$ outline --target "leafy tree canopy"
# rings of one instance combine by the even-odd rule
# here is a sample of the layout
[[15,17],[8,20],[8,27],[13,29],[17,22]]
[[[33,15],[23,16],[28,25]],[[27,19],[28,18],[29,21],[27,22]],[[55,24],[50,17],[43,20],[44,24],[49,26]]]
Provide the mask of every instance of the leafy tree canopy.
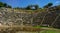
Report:
[[52,5],[54,4],[52,3],[48,3],[48,4],[43,7],[46,8],[53,6]]
[[11,8],[11,6],[5,3],[1,2],[0,3],[0,7],[4,7]]

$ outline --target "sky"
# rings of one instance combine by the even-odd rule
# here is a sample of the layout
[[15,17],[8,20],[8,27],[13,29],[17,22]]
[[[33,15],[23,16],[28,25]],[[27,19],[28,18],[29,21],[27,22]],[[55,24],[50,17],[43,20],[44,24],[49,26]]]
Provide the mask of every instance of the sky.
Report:
[[42,7],[47,4],[51,2],[52,4],[53,2],[53,6],[58,5],[60,5],[60,0],[0,0],[0,2],[2,2],[7,3],[7,4],[12,6],[13,8],[16,7],[25,7],[29,5],[35,5],[36,4],[40,6],[38,7]]

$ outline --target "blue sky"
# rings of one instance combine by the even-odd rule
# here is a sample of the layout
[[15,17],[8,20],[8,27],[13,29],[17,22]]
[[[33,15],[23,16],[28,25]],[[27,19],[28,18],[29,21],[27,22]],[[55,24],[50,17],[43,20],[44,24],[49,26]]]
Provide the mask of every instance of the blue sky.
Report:
[[38,7],[42,7],[50,2],[52,2],[54,6],[55,5],[59,5],[60,4],[60,0],[0,0],[0,2],[3,2],[8,4],[12,6],[13,7],[25,7],[29,5],[35,5],[36,4],[40,6]]

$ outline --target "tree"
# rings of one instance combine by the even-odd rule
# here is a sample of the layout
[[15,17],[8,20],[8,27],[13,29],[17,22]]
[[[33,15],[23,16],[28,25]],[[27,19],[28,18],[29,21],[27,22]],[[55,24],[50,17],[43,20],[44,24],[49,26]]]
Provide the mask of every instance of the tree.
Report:
[[8,4],[4,3],[4,7],[8,6],[6,5]]
[[2,2],[0,2],[0,7],[3,7],[4,6]]
[[11,8],[11,6],[5,3],[1,2],[0,3],[0,7],[4,7]]
[[40,7],[37,5],[35,5],[35,9],[38,9]]
[[26,8],[27,10],[31,9],[30,6],[27,6]]
[[40,7],[37,5],[30,5],[25,8],[27,9],[30,10],[28,9],[36,10]]
[[46,8],[53,6],[52,5],[54,4],[52,3],[48,3],[48,4],[43,7]]
[[11,8],[13,8],[9,5],[6,7]]

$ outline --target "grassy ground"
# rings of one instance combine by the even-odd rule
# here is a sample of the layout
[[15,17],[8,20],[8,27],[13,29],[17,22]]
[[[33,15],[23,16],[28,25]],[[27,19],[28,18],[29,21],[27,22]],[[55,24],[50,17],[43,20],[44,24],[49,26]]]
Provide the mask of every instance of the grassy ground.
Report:
[[45,27],[38,26],[34,26],[34,28],[38,28],[45,29],[39,32],[40,33],[60,33],[60,29],[51,28]]
[[[42,26],[33,26],[33,28],[42,28],[44,27]],[[43,28],[48,28],[47,26]]]
[[[8,26],[6,27],[7,26],[2,26],[1,25],[0,30],[3,29],[5,30],[1,30],[5,33],[4,31],[6,30],[6,32],[10,31],[10,32],[14,33],[12,32],[21,33],[60,33],[60,29],[58,29],[47,27],[38,26],[30,27],[24,27],[24,29],[22,29],[18,26],[11,27],[7,30],[5,29],[9,27]],[[0,31],[0,33],[1,33],[1,32]]]
[[60,33],[60,31],[56,30],[44,30],[42,31],[33,32],[29,32],[25,31],[27,32],[23,31],[17,32],[18,33]]
[[54,30],[45,30],[43,31],[39,32],[41,33],[60,33],[60,31]]

